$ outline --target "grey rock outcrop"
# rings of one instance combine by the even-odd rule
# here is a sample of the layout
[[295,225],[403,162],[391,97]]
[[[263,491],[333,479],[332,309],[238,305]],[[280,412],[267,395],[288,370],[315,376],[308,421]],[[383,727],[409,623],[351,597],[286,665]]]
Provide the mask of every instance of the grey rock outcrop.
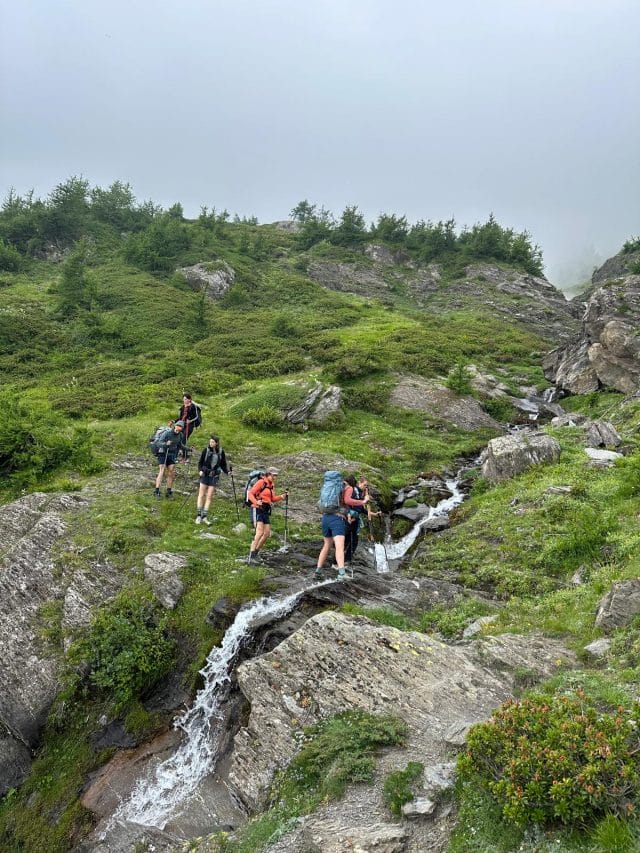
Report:
[[302,424],[308,421],[318,424],[324,423],[335,413],[340,411],[342,400],[342,392],[340,387],[336,385],[323,386],[321,382],[316,382],[308,391],[303,401],[297,406],[287,411],[284,416],[286,421],[293,424]]
[[82,511],[90,502],[78,493],[57,495],[34,493],[0,507],[0,541],[4,544],[0,560],[0,662],[0,725],[1,755],[7,759],[0,763],[0,788],[15,784],[28,765],[29,748],[36,745],[49,708],[59,689],[58,677],[59,655],[43,643],[41,636],[42,622],[40,611],[43,605],[55,602],[60,607],[62,630],[68,632],[87,624],[90,618],[90,607],[113,595],[118,586],[113,569],[104,561],[94,574],[75,570],[72,560],[68,566],[64,560],[56,563],[53,556],[67,536],[67,523],[62,515],[68,512]]
[[235,282],[235,270],[223,261],[196,264],[188,267],[177,268],[177,272],[183,275],[189,285],[195,289],[204,291],[211,300],[219,300]]
[[604,264],[593,276],[594,285],[586,295],[581,332],[574,340],[548,353],[543,362],[544,375],[559,387],[572,393],[583,393],[603,387],[615,389],[627,394],[635,393],[640,387],[640,339],[637,333],[640,322],[640,275],[630,272],[629,256],[622,253]]
[[523,472],[534,465],[553,463],[558,461],[561,451],[560,444],[552,437],[544,434],[522,430],[517,433],[492,439],[483,453],[482,474],[485,478],[493,482],[511,478]]
[[144,576],[149,583],[156,597],[163,607],[170,609],[175,608],[184,590],[184,585],[178,573],[187,565],[187,559],[179,555],[164,552],[146,555],[144,559]]
[[424,412],[450,423],[462,429],[474,430],[483,428],[503,432],[502,426],[483,410],[479,403],[472,397],[458,395],[440,383],[415,376],[401,376],[391,393],[390,400],[392,405]]
[[[237,672],[239,687],[252,705],[248,723],[236,734],[228,779],[236,796],[251,810],[261,807],[275,770],[286,765],[296,752],[300,728],[348,708],[359,708],[374,713],[393,713],[405,719],[409,729],[406,749],[391,750],[385,755],[386,766],[405,767],[408,755],[435,763],[443,758],[446,734],[454,723],[460,727],[484,719],[511,694],[515,671],[525,667],[541,678],[555,669],[559,658],[570,664],[573,658],[559,642],[506,635],[475,641],[468,646],[448,646],[424,634],[405,632],[371,623],[366,619],[328,611],[313,617],[267,655],[242,663]],[[361,816],[368,825],[378,820],[380,806]]]
[[598,605],[595,622],[596,626],[600,628],[607,633],[626,625],[640,612],[640,579],[616,582],[609,591],[601,600]]

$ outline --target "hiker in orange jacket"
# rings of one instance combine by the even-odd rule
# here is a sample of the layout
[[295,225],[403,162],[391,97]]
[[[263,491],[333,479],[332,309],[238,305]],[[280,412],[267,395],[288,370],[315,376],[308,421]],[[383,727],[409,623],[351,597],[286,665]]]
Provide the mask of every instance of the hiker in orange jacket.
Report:
[[255,520],[255,535],[250,547],[250,554],[247,560],[248,563],[254,562],[260,549],[271,535],[271,524],[270,520],[272,505],[287,498],[288,491],[278,496],[275,492],[275,478],[279,472],[274,468],[269,468],[264,476],[259,479],[248,492],[247,498],[251,505],[252,516]]

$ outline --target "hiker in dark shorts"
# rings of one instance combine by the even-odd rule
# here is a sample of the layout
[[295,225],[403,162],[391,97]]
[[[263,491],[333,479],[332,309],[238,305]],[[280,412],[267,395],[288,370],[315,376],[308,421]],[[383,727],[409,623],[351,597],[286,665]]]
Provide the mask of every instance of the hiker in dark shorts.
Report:
[[199,461],[199,490],[197,500],[197,515],[194,523],[210,526],[211,522],[208,517],[208,512],[221,472],[229,473],[225,452],[220,446],[219,436],[211,435],[207,445],[201,453]]
[[[366,506],[369,500],[368,496],[361,500],[357,500],[351,497],[352,485],[345,479],[341,501],[341,505],[337,510],[325,512],[322,517],[322,524],[323,544],[318,559],[314,577],[318,580],[322,579],[322,570],[332,545],[335,550],[336,563],[338,570],[337,580],[342,580],[346,579],[345,564],[345,542],[347,535],[347,514],[350,506]],[[351,504],[345,504],[345,496],[348,492]]]
[[258,553],[271,534],[271,510],[274,503],[284,500],[289,492],[279,495],[275,494],[275,478],[279,472],[274,468],[269,468],[263,477],[258,480],[250,490],[247,497],[252,509],[252,514],[255,519],[255,535],[250,547],[250,552],[247,562],[251,564],[257,557]]
[[166,470],[167,478],[166,498],[173,498],[173,493],[172,488],[175,477],[175,467],[178,451],[182,443],[182,432],[184,428],[184,421],[178,420],[165,430],[159,438],[158,443],[158,449],[156,456],[159,464],[159,468],[155,483],[154,497],[160,498],[160,488]]

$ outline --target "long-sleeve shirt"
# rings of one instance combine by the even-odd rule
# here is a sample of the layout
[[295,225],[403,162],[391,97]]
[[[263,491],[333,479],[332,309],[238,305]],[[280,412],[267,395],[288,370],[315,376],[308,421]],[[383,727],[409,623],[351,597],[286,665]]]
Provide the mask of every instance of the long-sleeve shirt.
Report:
[[203,450],[200,456],[198,470],[215,474],[221,470],[228,475],[228,469],[225,451],[221,448],[216,450],[207,446]]
[[359,510],[366,506],[366,500],[355,498],[353,493],[358,494],[357,488],[347,484],[344,489],[342,495],[342,503],[349,508]]
[[274,491],[274,483],[271,477],[267,476],[259,479],[249,491],[247,497],[251,505],[256,508],[261,505],[269,505],[284,500],[285,495],[276,495]]

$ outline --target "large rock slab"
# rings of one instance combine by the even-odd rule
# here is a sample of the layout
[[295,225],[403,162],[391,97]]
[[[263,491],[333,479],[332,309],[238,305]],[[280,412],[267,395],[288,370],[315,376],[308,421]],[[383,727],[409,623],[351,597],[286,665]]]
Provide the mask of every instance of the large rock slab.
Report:
[[553,437],[540,433],[524,431],[500,437],[490,441],[483,455],[482,474],[485,478],[493,482],[511,478],[523,472],[534,465],[557,462],[561,451],[560,444]]
[[262,807],[275,770],[286,766],[298,749],[300,728],[352,707],[375,713],[394,713],[406,720],[409,730],[407,748],[398,750],[395,761],[404,768],[408,759],[440,761],[446,748],[446,734],[452,727],[461,728],[485,718],[511,694],[515,672],[525,668],[541,678],[556,670],[559,661],[573,662],[572,656],[559,642],[509,635],[487,638],[466,645],[448,646],[424,634],[405,632],[371,623],[368,619],[327,611],[312,618],[267,655],[242,663],[237,672],[239,687],[252,705],[248,723],[236,734],[228,778],[235,795],[252,811]]
[[415,376],[403,376],[398,382],[391,392],[390,401],[392,405],[424,412],[448,422],[461,429],[474,430],[482,428],[502,432],[504,428],[482,409],[481,405],[472,397],[458,395],[440,383]]
[[149,583],[156,597],[162,606],[168,609],[174,609],[184,590],[184,585],[178,573],[187,566],[187,559],[183,556],[165,552],[146,555],[144,559],[144,576]]

